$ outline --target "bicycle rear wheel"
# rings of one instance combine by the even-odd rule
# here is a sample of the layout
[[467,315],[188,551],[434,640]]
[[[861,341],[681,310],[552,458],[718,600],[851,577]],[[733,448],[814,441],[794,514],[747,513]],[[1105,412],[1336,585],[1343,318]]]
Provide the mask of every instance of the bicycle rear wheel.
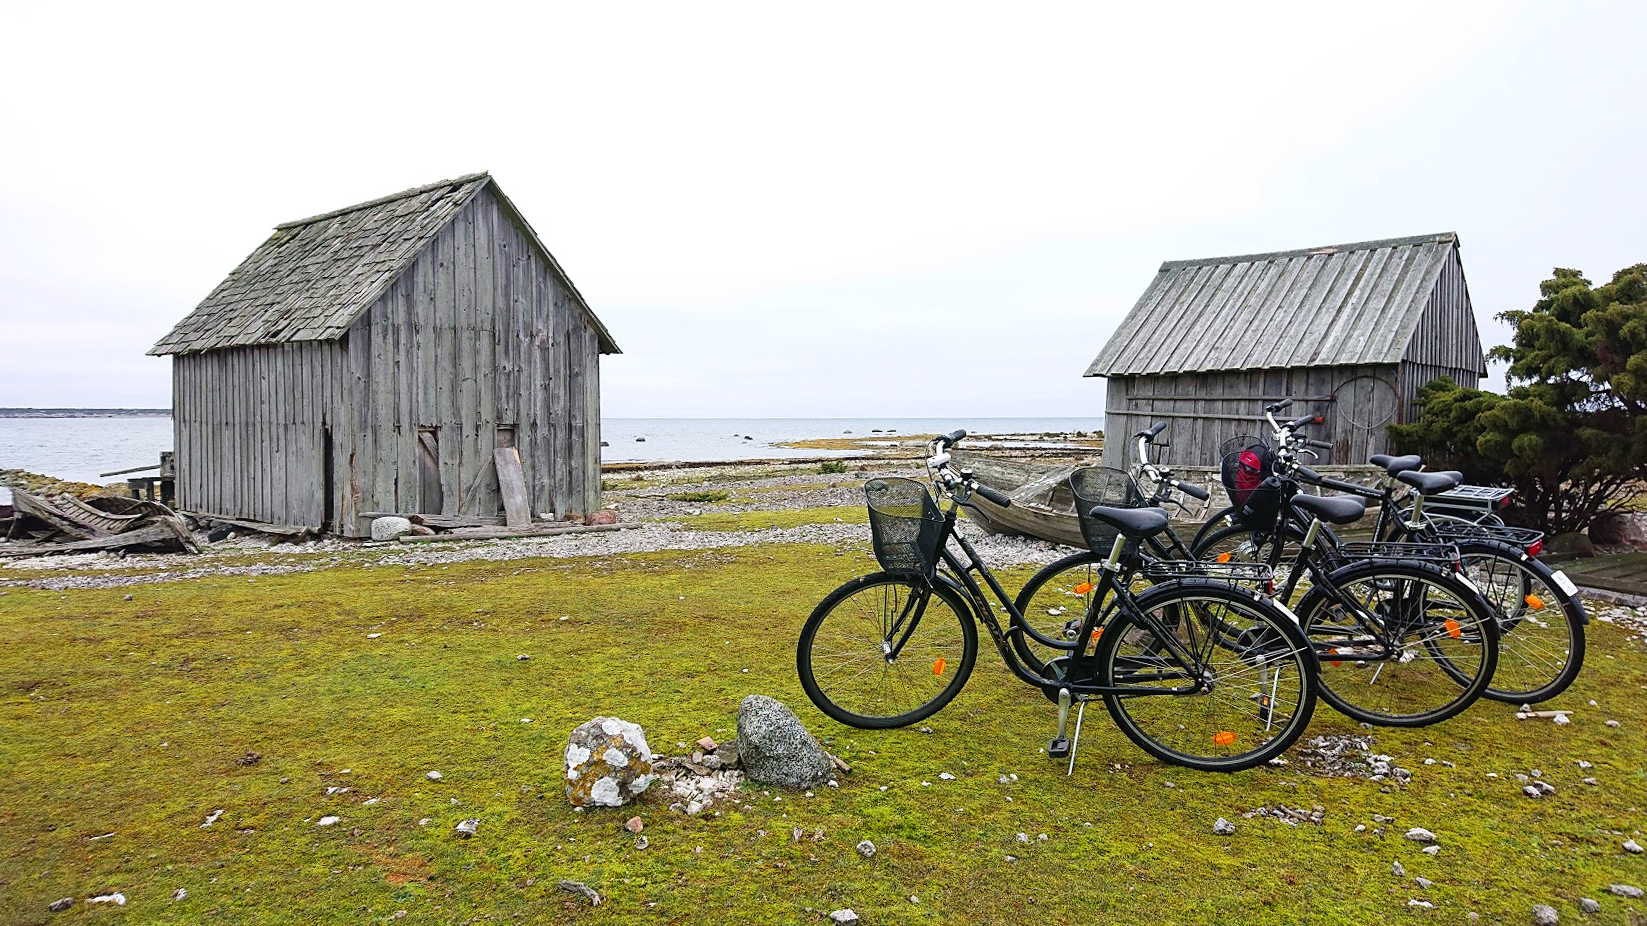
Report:
[[1483,696],[1512,704],[1535,703],[1551,699],[1566,690],[1581,671],[1585,649],[1584,612],[1578,599],[1561,588],[1549,566],[1502,544],[1465,541],[1458,544],[1465,572],[1494,610],[1500,634],[1498,667]]
[[[1134,689],[1128,693],[1105,695],[1106,706],[1118,726],[1137,746],[1158,759],[1200,770],[1231,772],[1266,763],[1290,747],[1307,726],[1315,705],[1318,665],[1308,642],[1286,615],[1268,602],[1222,583],[1187,580],[1156,587],[1138,596],[1139,609],[1155,620],[1121,609],[1100,637],[1097,654],[1100,683]],[[1156,624],[1172,637],[1176,648],[1162,639]]]
[[1320,660],[1321,695],[1330,705],[1353,719],[1378,725],[1412,727],[1440,722],[1462,712],[1485,692],[1498,662],[1498,628],[1489,605],[1463,582],[1437,569],[1409,562],[1365,561],[1338,568],[1301,600],[1297,612]]
[[1089,551],[1070,555],[1043,567],[1025,585],[1015,599],[1015,606],[1024,619],[1024,632],[1012,636],[1013,646],[1019,657],[1031,671],[1039,674],[1048,660],[1072,654],[1077,647],[1075,637],[1097,593],[1104,557]]
[[923,580],[878,573],[851,581],[826,597],[816,608],[802,629],[797,650],[797,669],[803,689],[816,706],[833,719],[859,728],[888,728],[904,726],[931,716],[956,696],[967,681],[976,659],[977,639],[971,608],[958,593],[942,582],[929,586]]

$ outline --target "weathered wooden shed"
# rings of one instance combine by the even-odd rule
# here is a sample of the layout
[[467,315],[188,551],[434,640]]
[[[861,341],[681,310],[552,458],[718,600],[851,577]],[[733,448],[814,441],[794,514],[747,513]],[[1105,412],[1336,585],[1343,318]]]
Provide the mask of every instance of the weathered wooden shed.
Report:
[[275,227],[275,232],[148,353],[172,357],[178,506],[186,510],[271,523],[301,525],[356,537],[368,531],[368,512],[494,517],[502,510],[495,448],[516,447],[531,515],[588,513],[600,500],[600,354],[618,353],[617,346],[564,271],[490,175],[482,173],[436,183]]
[[1253,255],[1166,262],[1084,375],[1107,377],[1106,433],[1117,439],[1160,421],[1171,421],[1172,461],[1184,465],[1215,465],[1220,444],[1235,435],[1259,435],[1264,404],[1293,397],[1292,418],[1314,411],[1324,417],[1311,436],[1333,443],[1332,464],[1356,464],[1388,449],[1384,424],[1410,421],[1419,412],[1415,400],[1418,387],[1441,375],[1474,388],[1486,369],[1454,232]]

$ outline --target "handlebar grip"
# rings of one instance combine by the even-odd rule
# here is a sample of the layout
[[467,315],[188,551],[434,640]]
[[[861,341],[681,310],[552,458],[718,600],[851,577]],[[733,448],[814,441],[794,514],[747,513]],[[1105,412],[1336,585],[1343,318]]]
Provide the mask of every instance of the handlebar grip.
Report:
[[1160,422],[1146,430],[1138,432],[1136,436],[1152,440],[1168,427],[1168,422]]
[[1332,450],[1334,445],[1328,442],[1312,439],[1306,440],[1306,446],[1316,449]]
[[938,438],[946,446],[955,444],[967,436],[967,431],[963,429],[958,429]]
[[1173,487],[1198,500],[1205,501],[1210,498],[1210,492],[1193,485],[1178,481],[1173,481]]
[[1272,414],[1283,410],[1291,406],[1293,401],[1290,397],[1280,402],[1269,405],[1265,407],[1265,411]]
[[1012,503],[1010,498],[987,486],[974,483],[973,490],[978,494],[982,496],[989,501],[1001,507],[1010,507]]
[[1320,420],[1320,416],[1313,414],[1309,414],[1293,420],[1287,425],[1290,429],[1295,430],[1307,424],[1316,423]]
[[1312,483],[1318,483],[1324,478],[1317,472],[1307,466],[1300,464],[1295,466],[1295,474],[1299,477],[1301,481],[1306,481]]

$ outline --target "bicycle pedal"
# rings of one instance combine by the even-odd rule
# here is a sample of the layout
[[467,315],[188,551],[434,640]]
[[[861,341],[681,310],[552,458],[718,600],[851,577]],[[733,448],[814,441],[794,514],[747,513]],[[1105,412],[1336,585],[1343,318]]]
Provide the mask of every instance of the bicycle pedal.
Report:
[[1050,741],[1047,748],[1047,753],[1050,758],[1059,759],[1068,757],[1071,749],[1069,739],[1064,737],[1058,737]]

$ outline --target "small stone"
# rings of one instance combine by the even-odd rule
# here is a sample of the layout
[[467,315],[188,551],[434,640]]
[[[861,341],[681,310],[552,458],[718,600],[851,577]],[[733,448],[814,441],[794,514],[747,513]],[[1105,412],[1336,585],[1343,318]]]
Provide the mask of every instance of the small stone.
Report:
[[340,816],[328,815],[320,818],[317,822],[317,826],[328,827],[340,822]]
[[1536,787],[1545,795],[1552,795],[1556,793],[1556,790],[1554,786],[1548,782],[1540,780],[1536,783]]
[[125,594],[123,600],[126,601],[130,601],[134,600],[134,596],[131,594]]
[[707,735],[696,742],[697,746],[706,752],[712,752],[719,747],[714,739]]
[[1426,829],[1419,827],[1413,827],[1406,832],[1405,838],[1412,841],[1424,843],[1433,843],[1437,841],[1437,835]]
[[470,838],[477,834],[479,823],[478,819],[470,818],[459,822],[454,829],[454,834],[461,838]]
[[1572,723],[1566,714],[1557,714],[1552,718],[1552,722],[1556,725],[1567,725]]
[[1416,899],[1411,899],[1407,902],[1407,906],[1417,908],[1430,909],[1434,909],[1434,904],[1427,901]]
[[221,816],[225,811],[222,809],[218,809],[207,815],[204,821],[199,828],[207,828],[213,825]]
[[1591,898],[1580,898],[1579,905],[1581,910],[1588,914],[1594,914],[1600,912],[1601,908],[1599,902]]
[[630,832],[634,834],[640,834],[645,825],[639,816],[635,816],[626,821],[625,828]]
[[516,657],[517,661],[529,661],[532,657],[528,654],[518,654]]
[[643,850],[647,849],[649,845],[649,841],[646,836],[642,835],[636,838],[634,846],[638,850]]
[[1582,783],[1586,785],[1595,786],[1599,785],[1599,780],[1593,777],[1592,777],[1582,779]]
[[54,901],[48,905],[49,912],[61,912],[70,908],[75,902],[75,897],[66,897],[58,900]]
[[1236,828],[1232,822],[1220,816],[1215,822],[1213,828],[1213,834],[1221,836],[1230,836],[1235,834]]
[[1421,876],[1419,876],[1414,879],[1421,889],[1429,889],[1435,883]]
[[948,772],[944,772],[939,775],[940,780],[955,780],[955,776]]
[[1556,910],[1551,906],[1542,904],[1535,904],[1532,909],[1533,923],[1537,926],[1556,926],[1559,922],[1559,916]]
[[188,893],[186,889],[182,888],[177,888],[171,895],[173,901],[175,902],[184,900],[188,897]]
[[113,903],[119,906],[124,906],[128,900],[123,893],[117,891],[109,894],[96,896],[89,898],[87,903]]
[[427,778],[432,781],[440,781],[443,777],[442,773],[436,770],[432,770],[427,773]]
[[877,849],[874,843],[868,839],[864,839],[856,845],[857,852],[866,859],[871,858],[877,853]]
[[1026,844],[1030,841],[1027,833],[1021,832],[1016,834],[1016,841],[1021,844]]
[[1438,855],[1440,851],[1440,847],[1437,845],[1432,845],[1420,850],[1425,854],[1429,855],[1433,857]]
[[1406,873],[1403,865],[1398,861],[1394,861],[1392,864],[1392,873],[1397,877],[1405,877]]
[[1633,854],[1640,854],[1644,851],[1643,847],[1632,839],[1628,839],[1622,844],[1622,848],[1626,851]]
[[859,915],[849,908],[832,911],[828,916],[831,921],[839,926],[855,926],[860,920]]
[[1357,833],[1362,833],[1366,831],[1366,826],[1363,824],[1359,824],[1353,828],[1352,832]]
[[1616,728],[1620,726],[1620,722],[1616,720],[1610,720],[1605,721],[1605,725],[1610,728]]
[[1540,799],[1544,796],[1544,792],[1540,789],[1529,784],[1522,789],[1523,794],[1530,798],[1536,799]]
[[1585,760],[1576,760],[1576,764],[1582,771],[1593,767],[1591,763]]
[[923,726],[919,728],[919,732],[926,734],[930,734],[934,732],[932,727],[927,726]]
[[1624,897],[1630,899],[1639,899],[1643,897],[1644,893],[1640,888],[1630,885],[1614,884],[1609,887],[1608,891],[1616,896]]

